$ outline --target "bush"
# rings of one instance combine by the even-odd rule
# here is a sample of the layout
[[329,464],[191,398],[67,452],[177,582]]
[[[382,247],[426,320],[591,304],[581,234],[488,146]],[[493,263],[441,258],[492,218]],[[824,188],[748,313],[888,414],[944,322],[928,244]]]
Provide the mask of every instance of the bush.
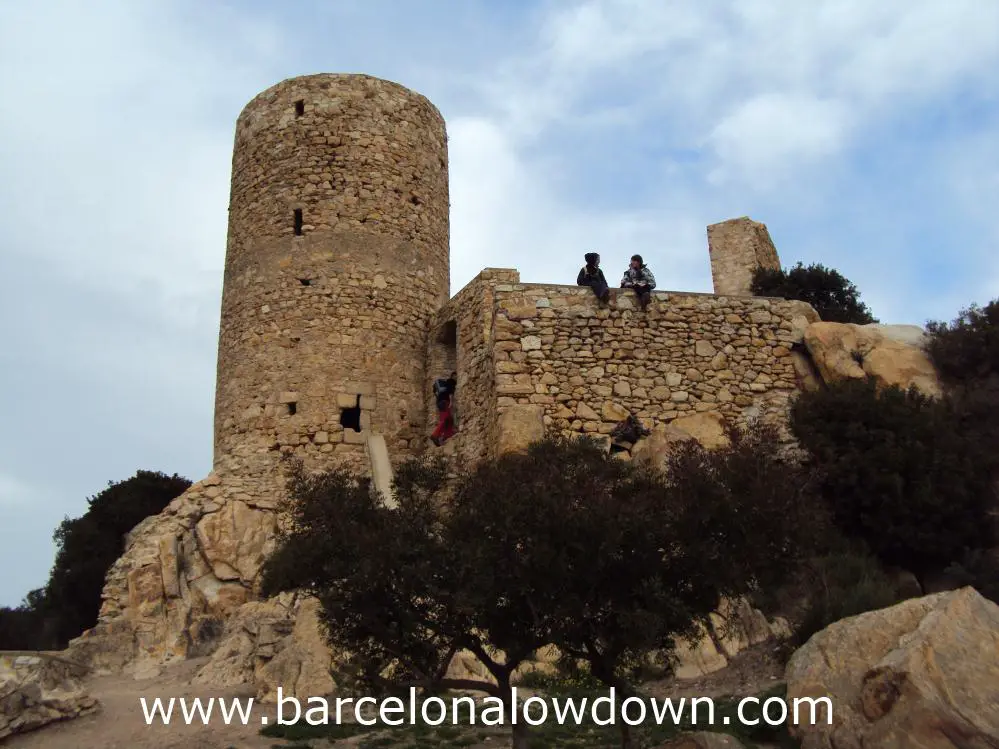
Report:
[[803,579],[806,583],[809,594],[804,609],[795,622],[792,644],[798,648],[815,634],[833,623],[845,618],[888,607],[904,600],[905,596],[894,581],[888,576],[875,557],[864,551],[855,549],[836,552],[814,558],[805,566]]
[[850,380],[799,396],[792,409],[792,427],[818,473],[820,490],[838,527],[847,538],[862,540],[887,565],[908,569],[922,579],[928,572],[939,570],[962,557],[968,549],[987,547],[994,540],[988,513],[994,499],[995,456],[992,444],[982,443],[974,432],[968,430],[960,411],[950,399],[933,400],[913,389],[907,392],[895,387],[880,390],[873,380]]
[[790,270],[758,268],[754,273],[751,290],[753,294],[760,296],[771,296],[804,301],[812,305],[823,321],[861,324],[878,323],[864,303],[860,301],[860,295],[854,284],[844,277],[838,271],[815,264],[806,267],[800,262]]
[[949,323],[930,321],[927,326],[929,337],[927,349],[942,380],[952,386],[966,386],[977,387],[994,383],[999,374],[999,300],[994,300],[983,308],[973,305],[961,311],[957,319]]
[[972,550],[963,559],[947,568],[945,572],[954,579],[959,586],[972,586],[983,596],[999,605],[999,553],[995,550]]

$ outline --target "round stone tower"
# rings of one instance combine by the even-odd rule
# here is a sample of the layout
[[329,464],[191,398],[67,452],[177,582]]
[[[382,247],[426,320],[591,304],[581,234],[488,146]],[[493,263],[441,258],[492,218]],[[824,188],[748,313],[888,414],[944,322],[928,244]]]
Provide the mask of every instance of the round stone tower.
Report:
[[394,83],[364,75],[319,74],[288,79],[259,94],[242,111],[236,125],[218,358],[215,421],[215,471],[250,476],[272,475],[281,455],[294,452],[309,465],[329,464],[333,456],[358,468],[365,463],[364,444],[369,433],[383,434],[392,460],[420,451],[424,441],[425,360],[429,318],[449,297],[449,210],[446,126],[438,110],[424,97]]

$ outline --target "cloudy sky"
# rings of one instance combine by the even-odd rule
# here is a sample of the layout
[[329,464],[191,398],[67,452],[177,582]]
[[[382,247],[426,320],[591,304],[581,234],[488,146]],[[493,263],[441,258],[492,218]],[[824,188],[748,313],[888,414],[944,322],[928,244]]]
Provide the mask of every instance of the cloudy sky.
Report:
[[882,321],[922,324],[999,296],[999,6],[994,0],[433,0],[221,1],[37,0],[0,3],[0,279],[0,379],[5,395],[0,430],[0,605],[12,605],[44,581],[54,553],[50,534],[62,517],[82,514],[88,497],[141,468],[201,478],[210,470],[215,362],[233,130],[238,112],[256,93],[287,77],[314,72],[364,72],[399,82],[428,96],[443,111],[450,133],[452,288],[456,291],[485,266],[518,267],[526,281],[572,282],[584,251],[596,249],[614,272],[636,251],[647,257],[664,289],[710,291],[705,225],[744,214],[767,224],[785,264],[823,262],[850,277]]

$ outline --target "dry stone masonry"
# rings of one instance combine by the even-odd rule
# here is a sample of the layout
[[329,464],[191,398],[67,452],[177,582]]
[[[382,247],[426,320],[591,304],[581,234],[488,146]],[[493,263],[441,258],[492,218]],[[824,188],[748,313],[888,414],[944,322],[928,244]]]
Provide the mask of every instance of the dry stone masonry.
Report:
[[[259,601],[260,567],[277,542],[285,456],[297,457],[314,470],[340,465],[371,474],[375,444],[388,448],[377,463],[396,463],[432,448],[427,437],[435,418],[431,380],[457,371],[457,435],[442,448],[465,466],[524,446],[548,432],[596,437],[609,445],[616,425],[633,416],[649,434],[622,455],[638,462],[658,462],[676,439],[697,439],[710,448],[725,443],[725,426],[763,419],[784,428],[794,393],[832,379],[873,373],[886,382],[900,378],[933,389],[934,376],[910,331],[849,329],[822,322],[807,303],[751,297],[748,283],[756,267],[780,267],[765,225],[741,217],[707,229],[715,293],[656,292],[647,312],[638,311],[632,294],[615,290],[608,306],[601,309],[589,288],[523,282],[515,269],[486,269],[449,300],[447,139],[443,117],[427,99],[396,84],[362,75],[315,75],[285,80],[253,99],[237,118],[218,356],[213,473],[129,533],[124,553],[108,573],[98,626],[71,643],[71,656],[97,670],[151,675],[164,661],[212,655],[200,678],[210,684],[256,683],[259,693],[333,688],[328,672],[331,656],[318,634],[314,603],[289,596]],[[726,645],[713,636],[690,648],[691,672],[702,673],[725,661]]]
[[294,454],[317,466],[334,458],[362,467],[366,432],[374,430],[384,435],[391,453],[402,456],[422,449],[425,354],[429,318],[447,299],[449,285],[447,147],[444,121],[436,108],[423,97],[393,83],[358,75],[314,75],[285,81],[256,96],[240,114],[236,127],[218,363],[215,427],[215,471],[271,478],[281,455]]

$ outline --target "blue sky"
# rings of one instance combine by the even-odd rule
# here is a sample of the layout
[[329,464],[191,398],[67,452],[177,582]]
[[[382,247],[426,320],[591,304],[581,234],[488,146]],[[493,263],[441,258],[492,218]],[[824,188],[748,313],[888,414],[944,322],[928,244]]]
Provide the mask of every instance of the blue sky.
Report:
[[572,282],[585,250],[597,250],[614,273],[634,251],[645,255],[664,289],[710,291],[705,225],[744,214],[767,224],[785,264],[824,262],[855,281],[875,313],[885,322],[922,324],[999,295],[999,3],[980,0],[753,0],[434,1],[236,2],[97,0],[88,3],[40,1],[0,4],[0,275],[6,286],[0,297],[0,379],[5,394],[0,449],[0,604],[16,604],[29,589],[43,583],[52,560],[51,532],[63,516],[83,513],[87,497],[142,468],[202,478],[210,468],[215,364],[233,129],[239,111],[256,93],[287,77],[314,72],[363,72],[394,80],[427,95],[443,111],[450,135],[452,283],[454,292],[485,266],[518,267],[526,281]]

